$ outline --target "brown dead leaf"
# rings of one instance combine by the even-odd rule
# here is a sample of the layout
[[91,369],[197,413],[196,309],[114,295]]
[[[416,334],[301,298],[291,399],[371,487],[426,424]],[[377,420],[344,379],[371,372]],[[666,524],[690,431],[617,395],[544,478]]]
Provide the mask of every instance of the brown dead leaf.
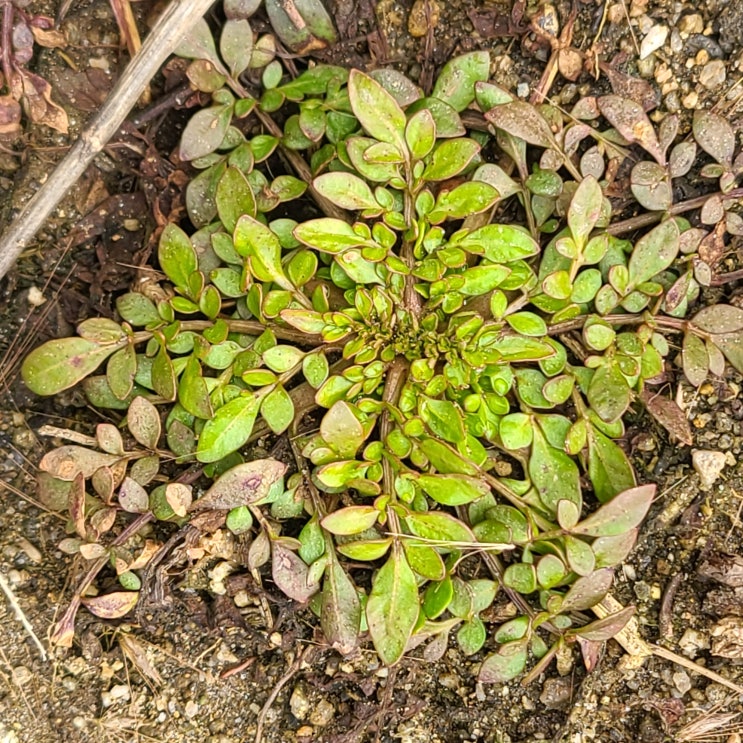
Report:
[[22,69],[18,71],[22,82],[22,91],[23,99],[29,118],[35,123],[46,125],[64,134],[68,134],[69,124],[67,114],[59,105],[52,101],[51,96],[52,91],[51,86],[45,79],[40,76]]
[[139,591],[120,591],[95,597],[83,598],[81,602],[91,613],[98,617],[105,619],[115,619],[123,617],[131,611],[135,606],[139,597]]
[[12,96],[0,96],[0,136],[5,137],[13,137],[17,135],[21,132],[21,127],[20,123],[21,117],[21,106]]
[[67,40],[63,32],[57,29],[44,29],[31,26],[31,30],[35,41],[38,45],[48,48],[63,48],[67,46]]
[[120,646],[125,655],[146,681],[147,679],[155,684],[160,685],[164,682],[159,673],[148,657],[145,648],[140,642],[130,635],[122,633],[118,633],[118,638]]
[[682,443],[690,446],[693,442],[690,426],[685,413],[674,400],[669,399],[660,394],[653,393],[644,388],[641,394],[641,398],[647,409],[656,420],[671,434]]

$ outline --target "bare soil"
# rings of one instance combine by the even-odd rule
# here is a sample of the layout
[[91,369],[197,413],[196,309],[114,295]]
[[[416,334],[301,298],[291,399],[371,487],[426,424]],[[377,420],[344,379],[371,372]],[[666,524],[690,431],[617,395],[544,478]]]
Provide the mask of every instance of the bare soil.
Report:
[[[264,740],[273,743],[312,741],[351,743],[366,741],[528,743],[541,740],[657,743],[690,740],[740,742],[735,722],[715,715],[743,713],[742,701],[726,688],[662,659],[634,663],[616,643],[609,642],[596,670],[588,676],[577,659],[567,658],[532,685],[479,686],[475,679],[483,653],[467,658],[451,646],[437,663],[410,657],[393,670],[383,668],[369,651],[347,661],[319,646],[312,615],[270,593],[271,624],[257,599],[237,580],[227,581],[225,595],[209,589],[217,563],[192,565],[183,558],[172,565],[165,600],[130,624],[104,623],[81,611],[74,648],[43,660],[5,594],[0,594],[0,742],[109,741],[168,741],[230,743],[254,740],[260,710],[278,683],[282,687],[265,719]],[[37,243],[0,287],[0,383],[0,480],[0,573],[42,643],[69,596],[66,587],[74,565],[55,547],[65,534],[65,518],[36,502],[33,469],[50,442],[36,435],[40,425],[51,424],[89,432],[97,419],[78,392],[43,401],[28,394],[16,377],[21,355],[41,340],[68,333],[84,316],[113,314],[113,299],[131,283],[149,248],[153,203],[167,213],[172,171],[167,159],[186,116],[176,111],[111,144],[41,232]],[[681,392],[695,432],[695,448],[729,452],[729,467],[709,491],[701,491],[688,448],[676,446],[645,417],[638,417],[626,438],[641,480],[657,482],[660,494],[637,548],[617,579],[616,596],[635,605],[644,636],[743,684],[743,602],[730,555],[743,554],[743,470],[737,462],[743,445],[741,379],[731,371],[726,379]],[[687,128],[694,107],[722,106],[732,122],[740,118],[737,95],[743,58],[743,6],[736,0],[705,0],[699,3],[639,0],[607,4],[591,0],[579,4],[572,44],[586,53],[592,47],[618,70],[643,81],[660,102],[658,111],[679,111]],[[364,67],[392,64],[428,86],[441,65],[452,55],[480,47],[492,50],[494,79],[527,97],[538,83],[551,52],[526,30],[537,4],[430,0],[414,7],[406,0],[337,0],[332,3],[342,42],[318,58]],[[69,137],[26,123],[24,138],[12,144],[19,156],[0,154],[0,224],[6,224],[42,181],[107,92],[126,59],[107,0],[83,0],[72,7],[62,27],[70,44],[64,50],[42,49],[31,65],[49,80],[73,123]],[[573,83],[558,75],[549,92],[553,99],[567,105],[581,95],[611,89],[611,72],[597,79],[584,73]],[[640,42],[655,23],[666,26],[681,39],[648,60],[640,60],[632,33]],[[710,89],[704,67],[718,58],[724,61],[725,81]],[[571,7],[543,8],[543,22],[565,24]],[[61,2],[32,0],[30,10],[54,16]],[[142,27],[153,2],[137,3]],[[711,729],[698,734],[683,726],[694,721]],[[702,303],[720,301],[720,291],[703,296]],[[153,95],[163,95],[163,81],[154,81]],[[739,266],[733,250],[729,267]]]

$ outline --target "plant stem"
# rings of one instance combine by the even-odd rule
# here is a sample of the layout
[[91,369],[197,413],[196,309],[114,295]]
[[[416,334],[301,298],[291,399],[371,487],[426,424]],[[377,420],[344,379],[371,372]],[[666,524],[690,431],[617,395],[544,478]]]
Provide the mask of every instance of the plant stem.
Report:
[[[326,344],[319,334],[310,334],[288,327],[271,324],[264,324],[258,321],[220,318],[226,322],[231,332],[242,333],[252,335],[259,335],[269,329],[278,339],[292,342],[301,345],[318,347]],[[202,331],[213,326],[215,322],[207,320],[188,320],[180,322],[180,331]],[[154,336],[152,331],[138,331],[133,334],[133,342],[137,344],[147,341]],[[332,347],[328,343],[328,348]]]
[[[689,326],[689,321],[677,318],[665,317],[654,317],[649,321],[643,316],[624,314],[619,315],[608,315],[601,318],[603,320],[613,325],[637,325],[649,322],[659,327],[664,328],[678,332],[685,332]],[[587,320],[592,315],[585,315],[550,326],[548,332],[549,335],[561,335],[572,331],[581,329]]]
[[718,191],[677,203],[671,206],[667,212],[651,212],[614,223],[606,228],[605,232],[615,237],[658,222],[666,215],[675,216],[702,207],[708,199],[714,196],[718,196],[723,200],[734,200],[743,197],[743,188],[738,188],[725,193]]

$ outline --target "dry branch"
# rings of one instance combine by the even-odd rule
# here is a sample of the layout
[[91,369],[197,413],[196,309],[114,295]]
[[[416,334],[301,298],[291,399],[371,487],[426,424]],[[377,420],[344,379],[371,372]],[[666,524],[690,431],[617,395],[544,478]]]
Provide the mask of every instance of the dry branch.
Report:
[[34,238],[39,229],[95,157],[115,134],[162,64],[180,43],[193,24],[206,13],[215,0],[171,0],[139,51],[129,64],[95,119],[81,135],[45,183],[28,203],[0,239],[0,279],[13,266],[18,257]]

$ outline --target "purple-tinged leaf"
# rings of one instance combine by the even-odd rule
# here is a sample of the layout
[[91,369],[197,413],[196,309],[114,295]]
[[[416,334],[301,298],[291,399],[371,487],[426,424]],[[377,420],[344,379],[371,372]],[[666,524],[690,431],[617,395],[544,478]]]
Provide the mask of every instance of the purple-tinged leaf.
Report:
[[264,459],[244,463],[236,466],[224,473],[203,496],[192,504],[190,510],[214,509],[227,510],[257,502],[267,495],[272,485],[282,477],[286,470],[286,465],[273,459]]
[[577,611],[582,611],[590,608],[600,602],[608,592],[613,581],[613,571],[607,568],[603,568],[577,580],[571,587],[563,599],[561,605],[560,612]]
[[609,95],[598,98],[598,105],[602,114],[628,142],[637,143],[651,155],[661,165],[665,165],[665,155],[653,126],[646,114],[642,106],[633,100],[615,95]]
[[610,501],[602,506],[594,513],[571,529],[571,533],[596,537],[609,536],[618,536],[640,525],[645,517],[652,503],[657,486],[650,484],[629,489],[618,494]]
[[93,614],[98,617],[105,619],[115,619],[123,617],[127,614],[135,607],[139,597],[139,592],[135,591],[121,591],[94,597],[86,598],[82,598],[81,603]]

